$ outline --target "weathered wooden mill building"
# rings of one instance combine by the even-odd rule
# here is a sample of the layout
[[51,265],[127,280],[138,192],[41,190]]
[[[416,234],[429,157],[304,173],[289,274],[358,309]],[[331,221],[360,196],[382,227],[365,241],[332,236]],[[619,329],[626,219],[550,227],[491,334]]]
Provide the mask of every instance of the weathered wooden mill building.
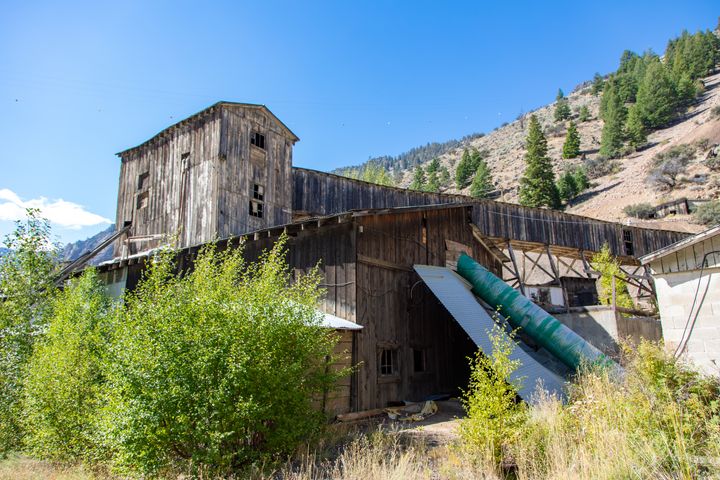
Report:
[[413,269],[413,265],[453,266],[462,251],[524,293],[528,275],[539,268],[565,293],[565,308],[570,307],[571,282],[566,278],[593,279],[588,260],[606,243],[623,264],[639,292],[652,293],[652,285],[637,258],[684,238],[686,234],[633,227],[558,212],[454,195],[426,193],[381,186],[292,166],[292,147],[299,139],[269,109],[260,105],[220,102],[166,129],[140,145],[119,153],[122,163],[118,197],[117,228],[124,233],[114,243],[115,258],[100,267],[115,290],[135,287],[151,249],[171,240],[178,244],[180,266],[188,266],[201,245],[219,239],[221,247],[233,247],[243,235],[247,258],[254,259],[283,233],[289,236],[288,264],[300,273],[320,263],[326,295],[321,310],[364,328],[347,340],[352,362],[361,365],[330,407],[337,412],[380,407],[403,399],[419,399],[438,392],[454,392],[467,381],[467,358],[476,347]]

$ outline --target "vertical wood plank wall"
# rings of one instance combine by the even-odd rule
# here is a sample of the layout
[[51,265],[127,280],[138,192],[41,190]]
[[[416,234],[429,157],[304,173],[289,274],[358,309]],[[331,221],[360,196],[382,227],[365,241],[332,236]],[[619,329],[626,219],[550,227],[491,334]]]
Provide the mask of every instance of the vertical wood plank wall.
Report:
[[322,172],[293,167],[293,211],[300,215],[329,215],[355,209],[384,208],[449,203],[473,203],[472,221],[487,236],[567,247],[596,253],[606,241],[615,256],[627,256],[623,238],[623,230],[631,231],[633,243],[633,257],[639,257],[687,237],[687,233],[632,227],[546,209],[532,208],[488,200],[476,200],[466,196],[419,192],[371,184]]

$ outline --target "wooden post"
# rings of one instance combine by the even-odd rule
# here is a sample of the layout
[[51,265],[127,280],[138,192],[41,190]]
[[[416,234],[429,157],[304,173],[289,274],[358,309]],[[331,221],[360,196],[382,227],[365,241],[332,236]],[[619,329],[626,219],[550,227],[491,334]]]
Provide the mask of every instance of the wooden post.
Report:
[[617,296],[616,291],[616,278],[613,274],[612,279],[612,300],[611,298],[613,312],[614,311],[615,313],[617,311],[617,307],[616,296]]
[[560,277],[558,269],[553,260],[549,245],[545,245],[546,252],[547,254],[551,269],[554,275],[556,280],[562,291],[565,304],[565,308],[567,313],[569,313],[569,300],[567,292]]
[[507,245],[510,258],[514,269],[516,277],[518,280],[519,287],[521,292],[524,297],[525,295],[525,290],[523,282],[521,278],[513,248],[509,240],[507,240]]

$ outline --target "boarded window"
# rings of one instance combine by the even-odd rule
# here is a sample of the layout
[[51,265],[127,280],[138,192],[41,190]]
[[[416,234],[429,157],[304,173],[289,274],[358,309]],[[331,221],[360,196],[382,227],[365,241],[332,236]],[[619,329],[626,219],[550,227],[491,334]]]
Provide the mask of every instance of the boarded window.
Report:
[[397,375],[398,373],[397,349],[382,349],[380,352],[380,357],[378,365],[379,367],[379,376],[390,376]]
[[623,238],[625,254],[629,256],[634,255],[633,234],[632,230],[624,229],[623,232]]
[[258,218],[263,218],[264,214],[264,186],[259,184],[253,183],[253,185],[251,193],[251,197],[249,205],[249,215]]
[[148,207],[149,201],[149,194],[146,190],[145,192],[141,193],[137,196],[136,207],[138,210],[143,209]]
[[138,176],[138,180],[137,187],[138,191],[142,191],[148,187],[149,179],[149,172],[144,172]]
[[251,137],[251,144],[259,148],[264,149],[265,149],[265,136],[262,134],[258,132],[254,132]]

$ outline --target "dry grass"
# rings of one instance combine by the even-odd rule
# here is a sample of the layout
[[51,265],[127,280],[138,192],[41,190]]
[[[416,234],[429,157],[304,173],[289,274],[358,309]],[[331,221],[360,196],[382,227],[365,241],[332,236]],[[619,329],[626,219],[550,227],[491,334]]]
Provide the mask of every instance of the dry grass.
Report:
[[81,466],[63,466],[44,461],[18,456],[14,456],[7,459],[0,461],[0,480],[92,480],[102,478],[108,478],[108,476],[94,473],[88,469]]

